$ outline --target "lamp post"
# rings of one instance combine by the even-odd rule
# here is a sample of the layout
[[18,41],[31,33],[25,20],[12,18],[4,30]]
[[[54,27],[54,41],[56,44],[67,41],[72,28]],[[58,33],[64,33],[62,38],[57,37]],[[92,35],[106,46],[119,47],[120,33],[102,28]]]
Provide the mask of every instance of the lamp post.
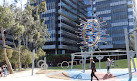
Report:
[[44,70],[46,70],[46,54],[44,57]]
[[136,58],[137,60],[137,32],[135,30],[134,33],[134,38],[135,46]]
[[34,40],[32,39],[29,40],[32,42],[33,55],[32,66],[32,76],[34,72],[34,67],[35,67],[34,63],[35,59],[35,49]]
[[127,57],[128,61],[128,65],[129,75],[129,80],[133,79],[132,78],[131,65],[129,52],[129,40],[128,36],[129,34],[126,28],[124,29],[125,37],[126,49]]

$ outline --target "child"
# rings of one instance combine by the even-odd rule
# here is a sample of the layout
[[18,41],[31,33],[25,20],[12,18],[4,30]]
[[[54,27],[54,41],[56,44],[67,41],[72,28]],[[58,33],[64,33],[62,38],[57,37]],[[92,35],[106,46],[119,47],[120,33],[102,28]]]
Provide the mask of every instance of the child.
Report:
[[107,58],[107,73],[109,73],[110,65],[110,60],[111,59]]
[[7,65],[5,65],[7,64],[3,65],[4,77],[8,76],[7,75]]

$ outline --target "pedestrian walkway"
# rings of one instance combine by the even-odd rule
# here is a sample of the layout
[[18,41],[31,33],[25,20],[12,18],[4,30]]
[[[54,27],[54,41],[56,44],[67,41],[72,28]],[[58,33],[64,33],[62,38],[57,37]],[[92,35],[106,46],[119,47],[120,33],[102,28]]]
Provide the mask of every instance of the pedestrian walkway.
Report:
[[34,75],[32,77],[31,72],[33,71],[30,70],[19,72],[12,74],[11,74],[6,77],[0,77],[0,81],[72,81],[70,80],[63,80],[59,79],[49,78],[44,74],[35,74],[39,69],[35,69],[34,71]]

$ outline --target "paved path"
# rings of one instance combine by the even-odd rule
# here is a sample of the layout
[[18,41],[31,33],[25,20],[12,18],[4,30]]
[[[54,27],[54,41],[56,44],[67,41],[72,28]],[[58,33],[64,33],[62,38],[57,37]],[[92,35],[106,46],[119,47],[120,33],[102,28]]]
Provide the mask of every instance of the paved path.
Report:
[[[55,79],[46,77],[46,75],[44,74],[34,74],[32,77],[31,72],[31,70],[27,70],[29,71],[24,71],[12,74],[11,74],[6,77],[0,77],[0,81],[70,81],[68,80]],[[40,69],[35,69],[34,72],[35,73]]]

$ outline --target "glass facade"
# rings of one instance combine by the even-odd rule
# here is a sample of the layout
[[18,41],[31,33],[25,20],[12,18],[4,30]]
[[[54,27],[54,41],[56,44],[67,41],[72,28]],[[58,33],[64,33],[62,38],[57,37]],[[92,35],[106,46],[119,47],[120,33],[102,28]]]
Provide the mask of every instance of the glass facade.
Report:
[[[77,43],[79,40],[77,38],[77,34],[74,32],[78,29],[76,25],[77,24],[79,24],[79,18],[83,18],[86,17],[87,13],[86,9],[84,8],[85,4],[84,5],[84,0],[46,0],[47,6],[47,11],[41,14],[40,15],[41,19],[43,16],[45,19],[45,23],[47,26],[49,31],[48,31],[51,35],[51,39],[46,42],[44,47],[42,48],[49,54],[61,54],[70,53],[74,52],[79,51],[79,47],[78,47]],[[40,2],[41,1],[37,0],[35,4],[36,5],[40,3]]]
[[135,25],[134,22],[133,5],[133,4],[132,0],[92,0],[93,4],[92,2],[93,5],[92,5],[94,13],[93,17],[98,16],[98,17],[102,17],[104,21],[105,20],[107,22],[107,26],[103,28],[109,30],[105,33],[110,34],[110,38],[108,38],[113,40],[109,41],[106,42],[110,42],[106,44],[106,46],[100,44],[100,48],[102,49],[106,49],[107,48],[105,47],[110,45],[110,48],[108,46],[108,49],[121,49],[125,49],[125,41],[124,32],[124,28],[127,28],[128,30],[133,29]]
[[[88,19],[91,19],[93,13],[91,4],[92,2],[92,0],[84,0],[84,2],[86,6],[87,11],[87,15]],[[95,8],[94,7],[94,9],[95,9]]]

